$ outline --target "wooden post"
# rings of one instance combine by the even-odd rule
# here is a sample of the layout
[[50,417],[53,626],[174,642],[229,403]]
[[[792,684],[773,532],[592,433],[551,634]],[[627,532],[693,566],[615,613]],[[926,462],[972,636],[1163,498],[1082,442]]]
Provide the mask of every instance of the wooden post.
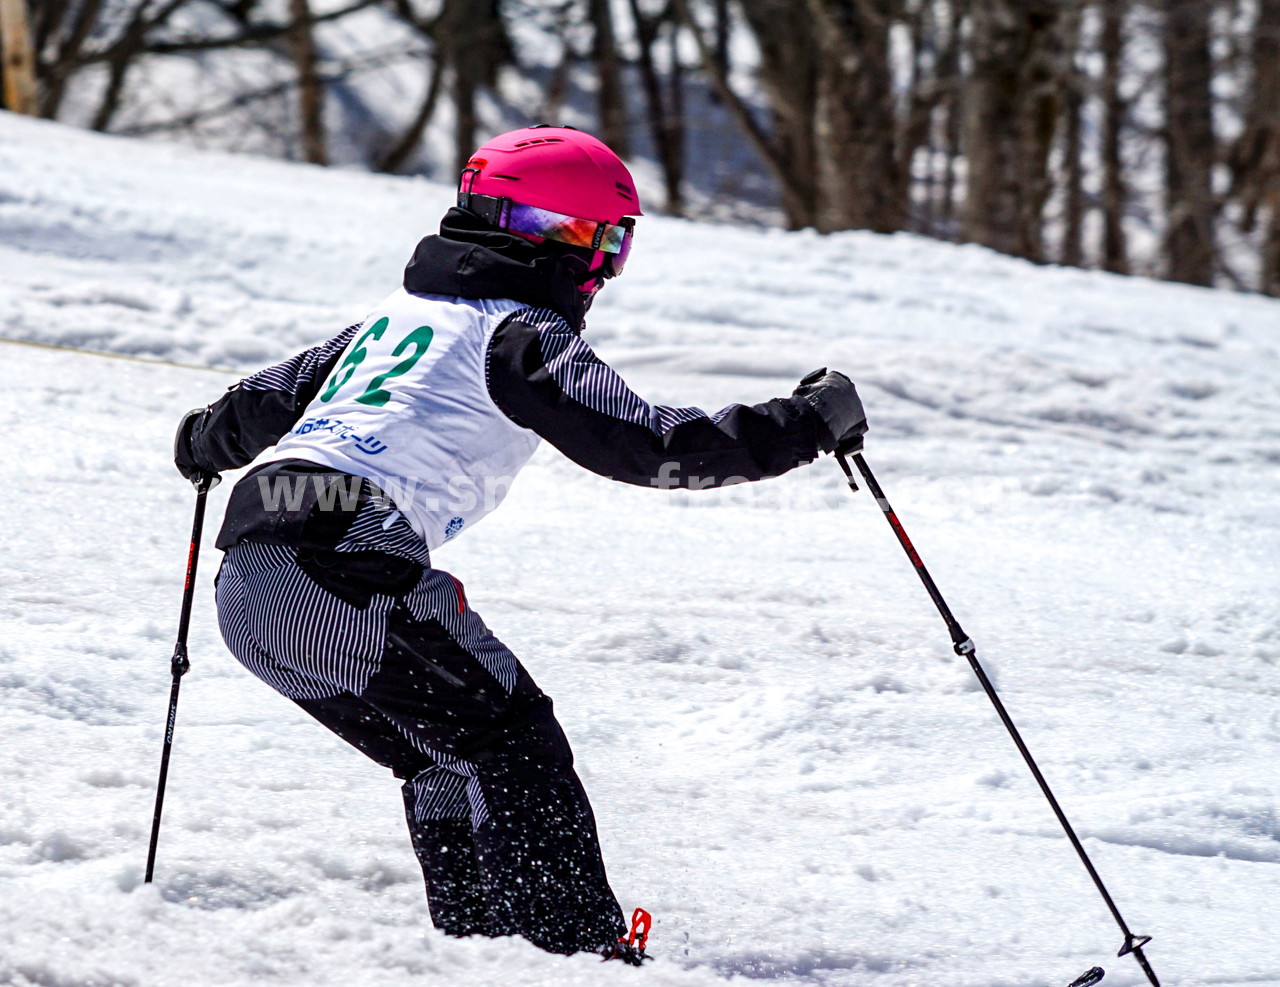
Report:
[[3,61],[3,106],[15,112],[30,115],[37,115],[37,94],[35,78],[35,62],[29,27],[26,0],[0,0],[0,55]]

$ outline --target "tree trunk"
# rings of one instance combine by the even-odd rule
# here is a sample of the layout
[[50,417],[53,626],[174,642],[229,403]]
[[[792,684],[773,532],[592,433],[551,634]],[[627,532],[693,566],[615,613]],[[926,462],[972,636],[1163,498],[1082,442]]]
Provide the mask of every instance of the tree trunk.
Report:
[[1262,249],[1262,261],[1259,282],[1259,290],[1268,295],[1280,297],[1280,183],[1273,179],[1268,194],[1268,217]]
[[593,29],[592,55],[597,69],[598,87],[598,115],[600,123],[600,139],[621,157],[626,157],[630,154],[628,135],[626,106],[622,78],[622,62],[616,41],[610,0],[589,0],[589,14]]
[[1243,213],[1241,227],[1245,233],[1254,233],[1262,223],[1258,290],[1268,295],[1280,295],[1280,0],[1259,0],[1251,53],[1252,83],[1243,132],[1233,147],[1230,157],[1233,179],[1231,192],[1240,202]]
[[572,8],[564,5],[555,14],[555,30],[561,43],[560,55],[551,71],[546,85],[543,89],[541,102],[537,115],[538,120],[550,123],[559,121],[569,85],[569,79],[578,56],[571,39],[572,28],[576,24],[569,15]]
[[1168,279],[1199,285],[1211,285],[1215,274],[1216,258],[1213,230],[1215,214],[1212,186],[1212,169],[1215,155],[1211,94],[1212,70],[1209,23],[1213,0],[1164,0],[1166,205],[1167,223],[1164,246]]
[[328,160],[324,121],[324,87],[317,70],[317,61],[311,11],[308,0],[289,0],[289,8],[293,26],[289,39],[289,46],[297,75],[301,141],[304,160],[313,164],[326,165]]
[[[935,20],[935,4],[925,2],[910,17],[911,54],[910,59],[911,72],[907,88],[906,108],[896,151],[896,171],[900,187],[898,194],[904,206],[904,218],[910,229],[924,233],[932,229],[935,219],[933,208],[937,182],[934,167],[933,117],[942,93],[937,79],[939,50],[943,42]],[[913,167],[917,153],[923,149],[927,153],[920,197],[921,209],[915,209]]]
[[1080,12],[1077,7],[1068,18],[1069,26],[1066,32],[1067,44],[1067,56],[1065,60],[1065,74],[1062,85],[1064,94],[1063,105],[1064,130],[1063,139],[1064,190],[1063,233],[1060,260],[1063,265],[1079,267],[1083,265],[1084,175],[1082,156],[1082,117],[1084,98],[1085,77],[1076,64],[1076,56],[1080,41]]
[[60,107],[68,78],[75,70],[76,62],[89,35],[97,21],[102,0],[85,0],[77,6],[69,31],[64,32],[51,63],[43,65],[44,76],[40,99],[39,113],[43,118],[54,119]]
[[3,105],[13,112],[28,115],[36,115],[38,108],[35,69],[35,59],[31,37],[26,0],[0,0],[0,54],[2,58],[0,72],[3,76]]
[[859,228],[891,233],[902,228],[906,219],[905,183],[901,181],[896,152],[896,125],[889,54],[889,35],[895,0],[807,0],[817,32],[819,60],[813,118],[817,187],[816,227],[822,232]]
[[452,68],[455,117],[455,174],[461,173],[476,146],[479,126],[476,100],[481,87],[494,85],[499,67],[510,61],[511,51],[501,18],[498,0],[447,0],[439,18],[440,52],[447,57]]
[[1123,222],[1127,205],[1127,193],[1122,156],[1122,138],[1127,111],[1120,89],[1125,40],[1123,23],[1129,0],[1102,0],[1102,21],[1100,43],[1103,56],[1102,96],[1103,104],[1101,160],[1102,166],[1102,268],[1113,273],[1129,274],[1129,265],[1126,238]]
[[1069,0],[986,0],[973,5],[970,50],[972,74],[966,97],[963,146],[968,168],[968,183],[962,217],[962,238],[1039,262],[1043,260],[1042,211],[1051,187],[1047,164],[1059,110],[1063,15]]
[[714,57],[719,70],[727,76],[730,68],[729,45],[731,26],[728,0],[714,0],[715,28]]
[[680,24],[678,19],[672,17],[669,22],[669,58],[671,67],[669,81],[669,103],[665,117],[665,133],[663,163],[664,179],[668,211],[673,216],[683,216],[685,212],[683,193],[683,182],[685,170],[685,139],[686,129],[684,96],[685,90],[684,68],[680,55]]
[[[791,135],[780,132],[778,110],[774,112],[775,135],[768,133],[746,102],[729,84],[727,73],[717,61],[713,46],[708,43],[692,14],[686,0],[672,0],[675,11],[693,36],[702,67],[719,99],[735,119],[777,182],[788,229],[799,229],[813,224],[813,185],[811,173],[796,168],[788,141]],[[778,0],[745,0],[743,10],[754,33],[759,26],[751,20],[753,14],[770,14],[779,5]],[[769,32],[756,38],[762,50],[775,40]],[[803,46],[794,52],[801,59],[806,58],[812,46]],[[762,67],[761,74],[762,87],[772,79]],[[792,81],[808,77],[797,71],[792,74]],[[810,132],[806,139],[811,147],[812,137]],[[801,21],[798,28],[805,30],[805,23]],[[788,24],[785,15],[779,23]],[[785,81],[785,72],[778,77]]]
[[684,206],[682,186],[684,149],[683,142],[684,125],[680,91],[682,87],[677,49],[679,21],[672,16],[669,25],[672,35],[672,78],[665,90],[654,57],[654,48],[667,16],[666,12],[651,16],[644,13],[638,0],[630,0],[630,7],[635,26],[639,57],[638,65],[645,96],[650,129],[663,175],[666,195],[666,211],[673,215],[683,215]]
[[742,11],[760,50],[760,84],[769,106],[773,132],[770,140],[788,229],[797,229],[817,225],[816,146],[812,111],[817,101],[818,73],[815,32],[809,18],[796,15],[796,5],[788,0],[742,0]]
[[[33,51],[44,52],[51,38],[62,26],[68,15],[69,0],[31,0],[29,16],[29,33],[32,40]],[[0,31],[0,47],[3,43],[3,35]],[[5,15],[0,12],[0,20]]]
[[1280,0],[1260,0],[1253,52],[1254,74],[1254,118],[1266,125],[1266,149],[1260,169],[1264,185],[1267,211],[1258,289],[1267,295],[1280,296]]
[[454,137],[455,143],[455,157],[454,174],[460,174],[477,145],[476,137],[478,126],[478,120],[475,102],[480,83],[475,59],[469,51],[465,38],[473,32],[462,26],[453,39],[455,44],[451,60],[453,71],[453,88],[455,119]]
[[165,0],[153,9],[149,0],[141,0],[132,12],[128,25],[118,40],[105,53],[104,58],[108,66],[108,82],[91,125],[92,130],[105,132],[118,110],[123,95],[126,78],[135,58],[143,52],[149,32],[165,24],[169,18],[186,0]]
[[944,169],[938,203],[934,210],[939,225],[934,234],[950,240],[957,239],[955,218],[956,188],[956,161],[960,151],[962,138],[963,110],[961,98],[964,82],[960,61],[963,33],[962,28],[968,12],[968,0],[951,0],[947,44],[940,57],[938,70],[939,84],[943,92],[941,108],[942,116],[941,126],[944,148]]
[[1064,155],[1065,177],[1063,227],[1061,261],[1063,265],[1080,267],[1083,263],[1083,232],[1084,204],[1081,123],[1083,96],[1079,89],[1078,80],[1073,79],[1071,87],[1067,90],[1064,112]]
[[379,158],[375,166],[378,171],[388,173],[396,173],[409,158],[420,143],[426,128],[433,116],[442,86],[444,71],[444,59],[438,47],[432,62],[431,70],[426,92],[415,118],[397,142]]

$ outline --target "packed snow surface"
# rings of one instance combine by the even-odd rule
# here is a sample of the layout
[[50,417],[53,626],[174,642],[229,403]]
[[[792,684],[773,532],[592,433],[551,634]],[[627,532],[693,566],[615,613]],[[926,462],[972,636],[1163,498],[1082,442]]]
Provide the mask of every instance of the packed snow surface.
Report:
[[[448,188],[99,137],[0,114],[0,336],[74,350],[0,343],[5,450],[0,658],[0,983],[16,987],[90,985],[708,985],[753,980],[825,985],[1060,986],[1099,963],[1115,986],[1145,982],[1133,960],[1113,957],[1122,938],[868,493],[851,494],[829,457],[773,482],[691,494],[623,487],[582,471],[544,444],[500,512],[435,555],[556,702],[595,806],[610,874],[625,909],[644,904],[657,918],[646,970],[543,954],[520,940],[449,940],[431,929],[395,782],[240,668],[220,643],[211,594],[219,554],[205,538],[155,884],[141,883],[194,495],[169,462],[176,420],[248,372],[335,334],[396,287],[402,263],[450,201]],[[1134,932],[1154,935],[1150,958],[1166,985],[1280,984],[1280,706],[1280,304],[1259,298],[1045,267],[904,235],[781,233],[644,218],[632,263],[592,311],[587,337],[650,400],[710,407],[783,395],[811,368],[837,366],[858,381],[872,422],[865,455],[1005,698]],[[230,483],[210,498],[214,525]]]

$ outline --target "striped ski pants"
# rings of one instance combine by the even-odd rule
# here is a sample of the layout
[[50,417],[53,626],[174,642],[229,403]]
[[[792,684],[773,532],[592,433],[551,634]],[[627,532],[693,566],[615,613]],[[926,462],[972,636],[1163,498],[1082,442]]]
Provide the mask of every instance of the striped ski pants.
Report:
[[404,780],[403,795],[413,847],[424,873],[433,924],[449,934],[522,935],[546,950],[561,953],[599,949],[626,931],[619,906],[607,882],[590,805],[573,768],[572,754],[547,698],[517,660],[467,604],[461,584],[445,571],[379,552],[325,552],[244,541],[228,549],[217,583],[219,626],[230,650],[247,668],[353,746]]

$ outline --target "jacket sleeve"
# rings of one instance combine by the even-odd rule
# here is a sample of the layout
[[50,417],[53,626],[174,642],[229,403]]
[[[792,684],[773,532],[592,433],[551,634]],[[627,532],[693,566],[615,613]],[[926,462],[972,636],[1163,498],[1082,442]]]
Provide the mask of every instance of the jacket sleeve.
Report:
[[646,403],[552,310],[525,309],[512,315],[495,331],[487,355],[488,388],[493,401],[512,421],[537,433],[578,464],[601,475],[636,485],[698,489],[776,476],[817,457],[822,424],[815,411],[801,398],[776,399],[753,406],[733,404],[712,415],[698,408],[674,408]]
[[332,371],[340,355],[359,328],[357,324],[347,328],[324,344],[307,350],[287,361],[254,374],[233,385],[225,395],[199,415],[192,418],[185,436],[179,436],[179,446],[185,441],[188,460],[209,472],[219,472],[247,464],[291,429]]

